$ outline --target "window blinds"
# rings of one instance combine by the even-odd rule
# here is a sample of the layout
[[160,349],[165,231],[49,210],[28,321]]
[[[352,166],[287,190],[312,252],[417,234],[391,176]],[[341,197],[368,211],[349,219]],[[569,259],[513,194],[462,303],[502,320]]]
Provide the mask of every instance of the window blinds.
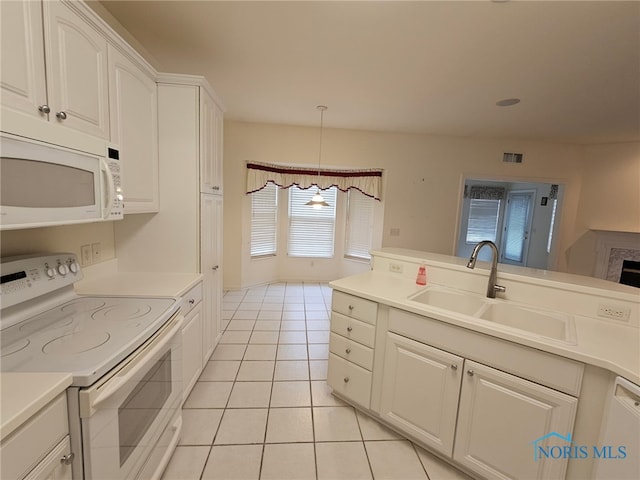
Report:
[[268,183],[266,187],[259,191],[255,192],[251,196],[251,242],[250,253],[251,257],[267,256],[276,254],[277,246],[277,205],[278,187],[272,183]]
[[337,198],[337,189],[333,187],[321,191],[322,196],[329,206],[321,209],[315,209],[305,204],[316,194],[316,188],[311,188],[304,190],[292,185],[289,189],[289,219],[288,256],[305,257],[330,258],[334,256],[335,210]]
[[485,240],[496,241],[500,208],[500,200],[476,199],[471,199],[469,213],[466,238],[466,243],[476,243]]
[[364,195],[360,192],[356,190],[349,190],[348,196],[347,219],[347,226],[345,252],[346,257],[369,260],[373,234],[374,200]]

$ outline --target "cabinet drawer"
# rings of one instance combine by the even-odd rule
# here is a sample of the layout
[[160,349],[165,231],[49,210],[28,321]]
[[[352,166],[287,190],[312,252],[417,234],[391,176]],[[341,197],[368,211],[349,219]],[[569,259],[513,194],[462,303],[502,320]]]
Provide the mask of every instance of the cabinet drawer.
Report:
[[332,311],[331,318],[331,331],[367,346],[373,348],[375,336],[375,327],[366,323],[354,319]]
[[5,440],[0,446],[0,456],[2,460],[0,471],[0,479],[21,479],[61,441],[68,433],[68,422],[66,398],[64,392],[45,407]]
[[185,317],[197,304],[201,302],[202,298],[202,282],[198,282],[198,284],[190,289],[187,293],[183,295],[183,299],[182,312]]
[[345,315],[349,317],[358,319],[370,324],[375,325],[377,316],[377,303],[337,291],[333,291],[332,298],[332,310]]
[[330,339],[330,352],[352,362],[357,364],[366,369],[371,371],[373,364],[373,350],[349,339],[331,332]]
[[368,409],[370,405],[370,400],[372,373],[350,362],[330,353],[329,355],[327,381],[330,387],[337,393],[353,402],[358,404]]

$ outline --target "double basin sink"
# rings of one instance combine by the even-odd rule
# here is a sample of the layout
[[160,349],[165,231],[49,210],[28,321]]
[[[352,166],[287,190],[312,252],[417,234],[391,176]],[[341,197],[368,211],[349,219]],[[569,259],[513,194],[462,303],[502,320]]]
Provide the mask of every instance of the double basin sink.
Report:
[[430,286],[423,290],[409,297],[409,300],[415,302],[451,312],[470,316],[498,327],[505,327],[516,330],[520,333],[535,337],[541,337],[568,344],[576,344],[575,324],[572,316],[559,312],[542,310],[530,306],[497,299],[491,299],[472,294],[434,286]]

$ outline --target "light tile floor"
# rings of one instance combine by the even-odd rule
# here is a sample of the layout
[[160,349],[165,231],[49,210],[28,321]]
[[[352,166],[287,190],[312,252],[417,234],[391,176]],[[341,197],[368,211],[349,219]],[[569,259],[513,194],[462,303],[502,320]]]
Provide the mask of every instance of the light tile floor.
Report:
[[236,292],[227,292],[223,298],[224,331],[220,342],[183,407],[183,430],[180,442],[163,476],[163,480],[213,479],[282,480],[325,480],[390,479],[469,480],[467,476],[333,396],[326,382],[331,291],[327,285],[303,283],[270,285]]

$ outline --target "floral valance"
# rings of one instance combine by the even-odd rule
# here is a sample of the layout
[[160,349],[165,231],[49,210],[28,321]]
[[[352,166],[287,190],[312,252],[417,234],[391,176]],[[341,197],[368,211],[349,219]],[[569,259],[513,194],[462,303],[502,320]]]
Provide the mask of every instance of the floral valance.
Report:
[[464,194],[465,198],[491,200],[499,200],[503,199],[505,195],[506,189],[502,187],[489,186],[483,185],[474,185],[469,187],[465,184]]
[[364,194],[377,200],[381,200],[382,180],[382,169],[322,169],[254,162],[247,162],[247,194],[258,191],[265,187],[269,181],[283,188],[288,188],[294,185],[306,190],[314,185],[323,190],[334,186],[344,192],[352,188],[356,189]]

